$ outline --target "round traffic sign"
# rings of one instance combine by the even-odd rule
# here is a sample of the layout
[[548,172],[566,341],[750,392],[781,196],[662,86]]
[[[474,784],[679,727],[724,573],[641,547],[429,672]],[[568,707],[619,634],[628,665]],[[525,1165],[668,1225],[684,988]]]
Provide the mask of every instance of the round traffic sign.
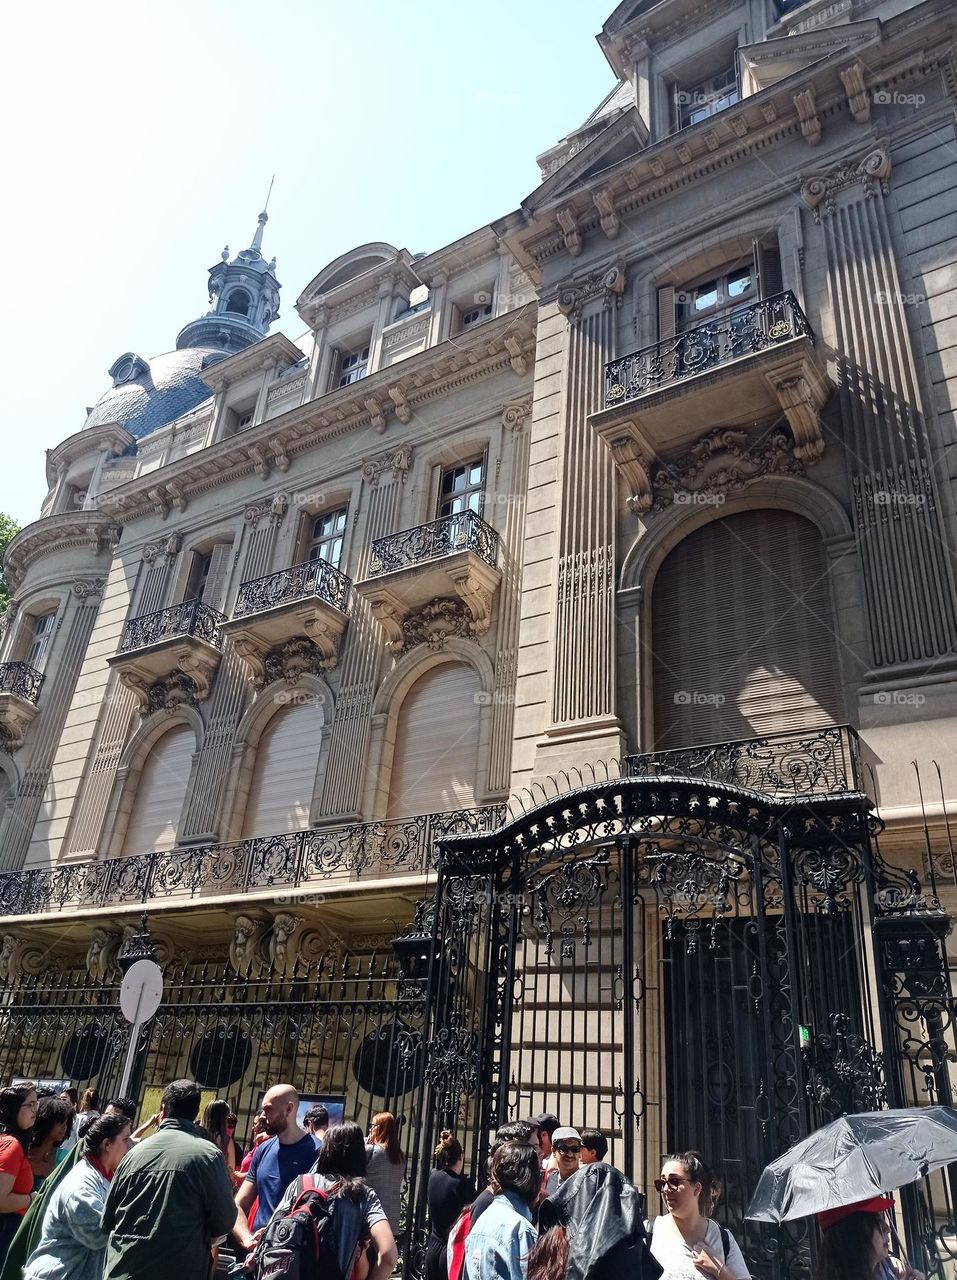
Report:
[[132,965],[123,980],[120,991],[120,1006],[124,1016],[131,1023],[144,1022],[153,1016],[161,1003],[163,991],[162,969],[153,961],[148,959],[141,959]]

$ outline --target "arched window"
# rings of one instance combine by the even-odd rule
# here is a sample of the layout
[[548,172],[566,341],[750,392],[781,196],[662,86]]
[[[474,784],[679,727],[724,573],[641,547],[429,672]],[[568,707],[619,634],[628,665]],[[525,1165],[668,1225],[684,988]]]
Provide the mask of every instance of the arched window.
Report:
[[147,757],[138,782],[124,842],[124,853],[133,854],[170,849],[175,845],[177,829],[187,793],[196,741],[192,727],[179,723],[167,731],[155,742]]
[[229,296],[225,309],[227,313],[238,314],[244,316],[248,316],[251,301],[250,296],[244,289],[236,289]]
[[291,691],[289,696],[295,700],[272,717],[259,739],[244,822],[244,837],[278,834],[308,828],[318,767],[324,716],[320,699],[306,692]]
[[396,818],[474,806],[478,760],[479,719],[481,684],[477,673],[465,663],[446,663],[429,670],[416,681],[404,699],[398,715],[390,788],[388,817]]
[[838,723],[843,718],[839,659],[825,551],[819,531],[808,519],[786,511],[758,509],[715,520],[691,533],[667,556],[654,582],[652,605],[655,743],[658,749],[747,738]]

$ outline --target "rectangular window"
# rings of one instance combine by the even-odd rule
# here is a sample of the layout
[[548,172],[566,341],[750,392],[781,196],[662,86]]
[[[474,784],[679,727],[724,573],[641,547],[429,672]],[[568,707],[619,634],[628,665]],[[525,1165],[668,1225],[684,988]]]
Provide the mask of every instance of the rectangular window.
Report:
[[463,329],[474,327],[492,316],[492,304],[489,300],[489,302],[476,305],[463,310],[461,323]]
[[352,384],[366,377],[368,370],[370,347],[366,345],[356,351],[339,353],[337,360],[334,386],[338,388]]
[[212,552],[207,553],[195,552],[193,558],[188,579],[185,600],[203,600],[203,594],[208,578],[212,561]]
[[719,113],[740,100],[734,64],[689,86],[677,85],[675,91],[677,127],[682,129],[701,122]]
[[347,507],[316,516],[312,524],[307,560],[323,559],[338,569],[340,564],[347,513]]
[[25,662],[36,669],[41,669],[53,630],[56,614],[52,612],[29,620],[29,646]]
[[756,299],[756,286],[755,275],[752,264],[734,268],[721,276],[676,291],[678,329],[683,330],[732,311],[738,306],[749,307]]
[[472,511],[481,514],[484,485],[484,475],[485,465],[483,456],[463,465],[445,469],[442,474],[440,487],[439,512],[440,517]]
[[238,416],[236,426],[236,431],[243,431],[252,425],[254,415],[253,411],[248,411]]

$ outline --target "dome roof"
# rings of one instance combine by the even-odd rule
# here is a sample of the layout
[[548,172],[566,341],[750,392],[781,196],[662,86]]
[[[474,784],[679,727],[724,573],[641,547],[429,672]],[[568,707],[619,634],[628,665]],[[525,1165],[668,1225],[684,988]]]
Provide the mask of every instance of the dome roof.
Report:
[[202,379],[202,370],[225,358],[230,352],[204,347],[187,347],[154,357],[147,361],[130,353],[120,357],[109,370],[114,379],[113,386],[99,399],[88,415],[85,426],[90,427],[117,422],[136,437],[141,438],[193,409],[212,396],[212,390]]

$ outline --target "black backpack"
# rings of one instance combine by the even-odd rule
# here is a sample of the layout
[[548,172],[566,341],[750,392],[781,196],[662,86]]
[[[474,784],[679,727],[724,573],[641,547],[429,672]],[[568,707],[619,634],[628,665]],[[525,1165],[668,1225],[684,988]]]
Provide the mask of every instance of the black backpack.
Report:
[[[274,1213],[245,1269],[252,1280],[349,1280],[358,1242],[361,1223],[357,1214],[347,1212],[353,1206],[336,1195],[334,1190],[328,1194],[318,1188],[312,1176],[307,1174],[297,1179],[294,1196],[287,1210]],[[342,1262],[349,1259],[344,1271]]]

